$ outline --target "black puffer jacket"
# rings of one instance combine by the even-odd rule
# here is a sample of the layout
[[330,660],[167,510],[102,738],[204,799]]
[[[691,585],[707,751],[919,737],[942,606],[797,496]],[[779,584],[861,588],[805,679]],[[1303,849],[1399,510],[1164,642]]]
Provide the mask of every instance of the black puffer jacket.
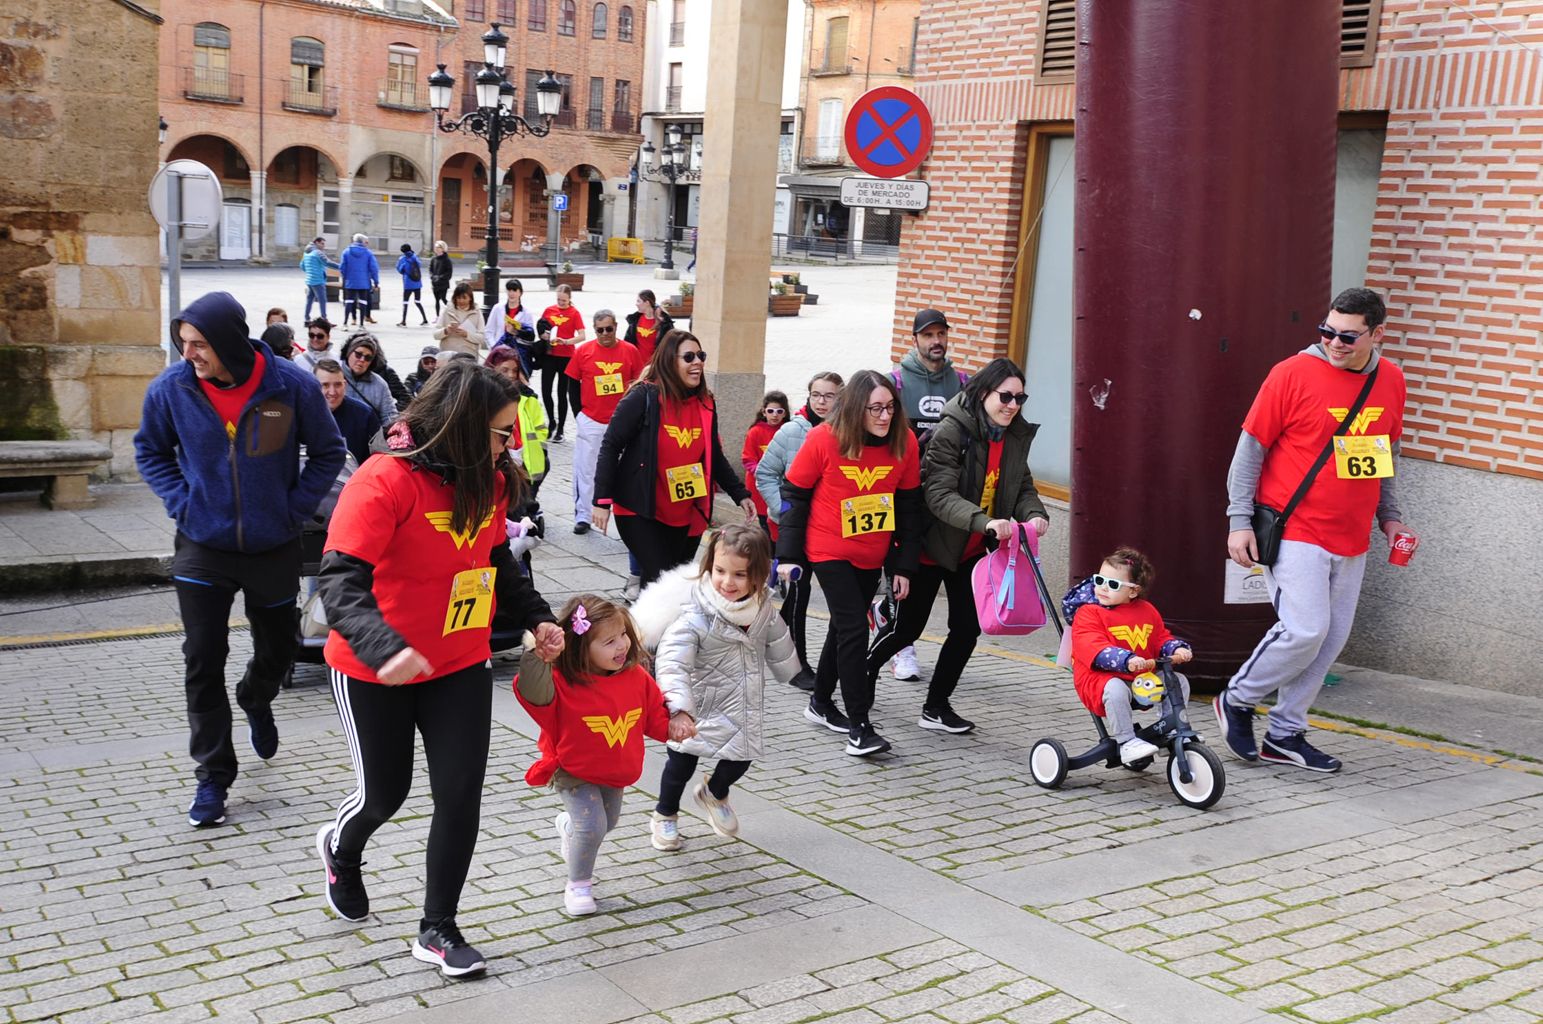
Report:
[[[602,439],[595,475],[594,495],[597,505],[604,499],[621,505],[639,516],[653,519],[656,509],[656,478],[658,474],[658,439],[660,427],[660,390],[656,384],[641,382],[633,385],[619,403]],[[723,489],[737,504],[750,497],[745,485],[721,447],[717,409],[713,406],[711,446],[711,477],[709,489],[709,507],[713,488]]]

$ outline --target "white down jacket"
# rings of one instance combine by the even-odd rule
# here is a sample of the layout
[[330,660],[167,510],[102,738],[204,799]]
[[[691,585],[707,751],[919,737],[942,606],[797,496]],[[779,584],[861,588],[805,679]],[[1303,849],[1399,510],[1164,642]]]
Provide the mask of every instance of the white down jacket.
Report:
[[[696,719],[697,736],[668,746],[695,756],[750,761],[762,755],[765,680],[768,669],[782,683],[790,680],[801,669],[791,637],[767,591],[760,596],[758,610],[734,608],[698,584],[694,567],[683,567],[650,586],[634,607],[646,642],[658,638],[653,672],[672,712],[684,709]],[[649,626],[660,621],[649,609],[672,609],[675,619],[659,634]],[[731,619],[742,618],[748,623],[740,627]]]

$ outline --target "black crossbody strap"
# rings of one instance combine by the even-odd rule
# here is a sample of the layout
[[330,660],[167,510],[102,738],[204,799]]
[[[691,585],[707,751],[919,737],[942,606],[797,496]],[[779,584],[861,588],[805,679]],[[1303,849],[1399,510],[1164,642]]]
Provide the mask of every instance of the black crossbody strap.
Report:
[[1344,434],[1352,425],[1369,396],[1381,365],[1370,372],[1355,401],[1317,458],[1287,505],[1282,511],[1280,518],[1284,520],[1290,515],[1305,496],[1320,471],[1332,453],[1335,437]]

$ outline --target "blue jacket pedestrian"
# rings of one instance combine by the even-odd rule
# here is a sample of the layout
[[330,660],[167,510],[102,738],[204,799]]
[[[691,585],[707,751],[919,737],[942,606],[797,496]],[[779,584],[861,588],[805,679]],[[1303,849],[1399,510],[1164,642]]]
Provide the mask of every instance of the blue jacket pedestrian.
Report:
[[[422,268],[419,258],[405,243],[402,248],[402,254],[397,261],[396,270],[401,275],[404,292],[418,291],[422,290]],[[418,275],[416,279],[412,275],[416,269]]]
[[[248,335],[244,310],[230,294],[216,291],[193,301],[171,325],[172,343],[182,352],[181,324],[191,325],[206,339],[229,378],[199,376],[212,364],[190,357],[164,370],[148,387],[135,443],[137,468],[186,538],[207,547],[230,552],[261,553],[294,540],[329,490],[345,460],[345,442],[313,376]],[[252,390],[229,421],[218,410],[206,387],[224,391]],[[299,457],[302,444],[309,456],[302,471]]]
[[356,236],[356,240],[344,250],[341,256],[340,270],[343,288],[354,290],[368,290],[379,285],[379,267],[376,257],[363,241],[363,236]]
[[340,264],[327,258],[325,251],[312,245],[301,258],[299,264],[305,274],[305,283],[309,286],[326,284],[326,269],[340,269]]

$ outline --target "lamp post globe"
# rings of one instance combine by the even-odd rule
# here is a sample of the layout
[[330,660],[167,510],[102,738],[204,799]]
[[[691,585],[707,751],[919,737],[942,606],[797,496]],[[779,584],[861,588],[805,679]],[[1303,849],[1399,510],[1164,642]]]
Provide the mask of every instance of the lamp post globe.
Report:
[[551,70],[547,70],[536,86],[537,92],[538,111],[541,116],[549,121],[559,113],[562,101],[562,86]]
[[506,64],[507,54],[508,36],[501,32],[499,23],[493,22],[488,32],[481,37],[484,48],[484,59],[487,64],[495,68],[503,68]]
[[438,64],[438,70],[428,77],[429,96],[431,108],[437,112],[442,113],[449,109],[455,81],[445,70],[446,64]]

